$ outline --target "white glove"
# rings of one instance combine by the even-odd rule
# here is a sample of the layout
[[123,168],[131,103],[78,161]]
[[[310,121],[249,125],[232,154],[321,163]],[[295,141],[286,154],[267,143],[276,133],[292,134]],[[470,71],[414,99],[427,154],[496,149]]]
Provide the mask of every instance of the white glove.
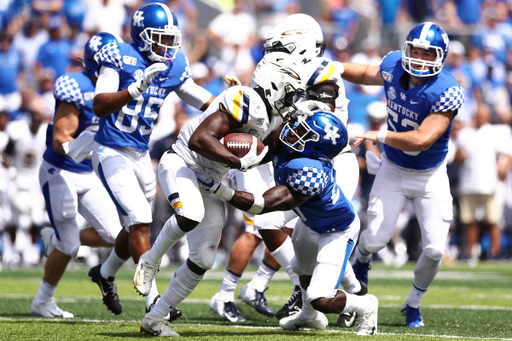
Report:
[[[332,112],[329,106],[325,103],[319,101],[313,100],[307,100],[302,102],[301,102],[296,105],[297,109],[295,112],[290,112],[292,118],[295,118],[300,115],[303,116],[312,116],[316,112]],[[295,110],[292,108],[290,108],[290,111]]]
[[128,89],[129,92],[132,97],[135,98],[139,97],[151,84],[156,76],[161,72],[167,69],[167,65],[164,63],[155,63],[147,67],[144,71],[143,78],[136,81],[129,86]]
[[194,171],[202,192],[206,194],[212,193],[223,199],[227,201],[231,200],[235,192],[233,189],[222,184],[220,178],[218,174],[212,170],[207,168],[206,169],[200,168],[193,168]]
[[381,163],[381,159],[371,151],[366,151],[365,155],[367,166],[368,173],[375,176],[380,167]]
[[72,158],[77,164],[81,162],[85,159],[89,159],[92,154],[92,147],[94,143],[94,139],[96,132],[84,130],[78,137],[72,140],[66,142],[62,144],[64,150],[66,155]]
[[257,140],[255,136],[251,136],[253,138],[251,147],[248,153],[242,158],[240,160],[241,165],[240,170],[244,172],[245,172],[259,165],[263,158],[264,158],[268,151],[268,146],[265,146],[265,147],[262,152],[258,155],[257,154]]
[[224,78],[225,82],[227,83],[228,87],[236,86],[240,86],[241,84],[241,83],[237,78],[233,76],[229,76],[225,75]]

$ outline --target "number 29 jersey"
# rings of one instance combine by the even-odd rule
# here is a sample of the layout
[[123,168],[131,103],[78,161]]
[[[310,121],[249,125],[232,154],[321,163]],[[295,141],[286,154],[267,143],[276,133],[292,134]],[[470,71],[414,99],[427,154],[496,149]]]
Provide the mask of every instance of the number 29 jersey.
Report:
[[[99,130],[95,137],[95,141],[107,146],[115,148],[124,147],[132,147],[140,151],[149,150],[148,142],[155,122],[158,117],[160,108],[168,95],[184,83],[190,76],[190,69],[187,59],[182,53],[178,52],[172,63],[167,64],[168,68],[157,75],[147,90],[140,96],[133,99],[120,110],[100,119]],[[99,64],[116,70],[119,74],[119,91],[123,90],[136,81],[142,79],[146,68],[152,64],[131,44],[113,42],[103,47],[98,54]]]
[[[388,125],[388,131],[404,132],[417,129],[430,113],[456,111],[464,104],[464,89],[444,67],[439,74],[428,78],[422,83],[409,90],[405,90],[400,83],[400,79],[406,72],[402,66],[402,51],[392,51],[383,58],[379,71],[383,79],[387,99]],[[449,137],[452,127],[452,122],[449,127],[429,149],[424,151],[405,152],[384,144],[384,151],[389,160],[401,167],[419,170],[424,170],[438,166],[443,162],[447,154]]]
[[275,180],[277,185],[284,185],[299,193],[306,195],[314,195],[314,197],[305,202],[294,210],[305,224],[314,231],[320,234],[346,230],[355,219],[355,212],[352,206],[336,183],[335,171],[331,162],[303,157],[294,158],[293,155],[284,150],[275,155],[273,159]]

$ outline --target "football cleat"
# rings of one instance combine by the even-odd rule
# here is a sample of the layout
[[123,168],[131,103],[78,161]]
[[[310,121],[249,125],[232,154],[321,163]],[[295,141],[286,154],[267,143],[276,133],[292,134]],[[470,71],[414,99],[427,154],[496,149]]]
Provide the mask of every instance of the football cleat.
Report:
[[337,326],[343,328],[349,328],[353,326],[357,318],[357,314],[354,310],[353,312],[341,313],[338,318],[337,322]]
[[134,279],[134,287],[140,295],[145,296],[149,294],[153,280],[154,280],[155,276],[159,271],[159,267],[160,263],[154,265],[149,263],[145,258],[146,252],[140,256],[139,260],[137,264]]
[[275,317],[275,312],[268,305],[264,293],[268,288],[261,292],[246,285],[238,292],[238,297],[245,303],[249,305],[255,309],[259,313],[265,316],[271,317]]
[[37,316],[53,318],[74,318],[74,314],[63,310],[59,308],[53,300],[50,302],[44,302],[37,304],[34,299],[31,306],[31,311],[32,315]]
[[302,295],[301,290],[299,286],[295,286],[294,290],[289,300],[288,301],[275,315],[278,320],[297,313],[300,313],[302,306]]
[[356,335],[373,335],[377,333],[378,303],[379,305],[378,299],[374,295],[368,294],[368,296],[372,301],[372,306],[365,311],[362,315],[358,317],[357,324],[357,330]]
[[41,238],[44,244],[44,256],[48,257],[52,252],[55,248],[55,247],[56,246],[51,243],[51,239],[55,233],[54,229],[50,227],[44,227],[40,232]]
[[284,318],[279,321],[280,327],[286,330],[297,330],[305,328],[308,328],[320,330],[325,330],[328,325],[328,321],[326,316],[320,312],[316,312],[318,313],[316,317],[313,321],[308,321],[303,317],[301,313],[297,313],[293,315]]
[[235,323],[236,322],[242,323],[248,320],[241,316],[237,308],[233,302],[224,302],[217,299],[218,292],[212,298],[210,302],[210,310],[220,316],[226,321]]
[[145,316],[142,321],[140,325],[140,332],[145,334],[149,334],[154,336],[167,337],[180,337],[180,335],[174,331],[174,328],[170,326],[169,322],[166,320],[157,320],[149,318]]
[[401,309],[402,314],[406,317],[406,326],[414,328],[421,328],[425,326],[422,316],[419,310],[419,308],[415,308],[411,307],[410,306],[405,304],[402,310]]
[[370,261],[366,262],[367,263],[359,262],[357,259],[356,262],[352,265],[354,273],[356,277],[359,281],[363,283],[367,286],[368,284],[368,272],[371,268],[370,263]]
[[102,277],[100,272],[101,264],[100,264],[90,269],[88,274],[92,281],[99,285],[103,298],[103,302],[111,312],[117,315],[121,314],[122,308],[117,292],[117,285],[113,276],[106,279]]
[[[167,319],[170,323],[171,322],[177,319],[182,316],[182,312],[181,310],[176,308],[172,308],[172,309],[168,315],[164,317],[166,321]],[[159,294],[158,296],[156,296],[154,300],[149,307],[150,308],[146,307],[146,314],[152,310],[158,301],[161,297]]]

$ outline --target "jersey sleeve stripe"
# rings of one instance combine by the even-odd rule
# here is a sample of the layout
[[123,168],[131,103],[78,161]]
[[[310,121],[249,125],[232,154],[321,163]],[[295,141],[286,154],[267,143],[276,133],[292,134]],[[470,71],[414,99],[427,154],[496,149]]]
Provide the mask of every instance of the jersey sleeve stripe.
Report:
[[308,86],[310,86],[314,85],[315,81],[316,78],[318,77],[328,64],[329,62],[326,60],[321,63],[321,64],[315,71],[310,78],[307,83]]
[[241,123],[245,124],[248,122],[249,116],[249,105],[250,103],[249,98],[244,92],[243,94],[243,105],[242,109],[243,115]]
[[242,91],[239,91],[236,95],[234,99],[233,111],[232,114],[234,118],[238,121],[239,121],[240,105],[240,100],[242,96]]
[[322,77],[318,83],[319,83],[323,82],[327,80],[331,77],[335,70],[335,67],[332,63],[328,70],[326,74]]

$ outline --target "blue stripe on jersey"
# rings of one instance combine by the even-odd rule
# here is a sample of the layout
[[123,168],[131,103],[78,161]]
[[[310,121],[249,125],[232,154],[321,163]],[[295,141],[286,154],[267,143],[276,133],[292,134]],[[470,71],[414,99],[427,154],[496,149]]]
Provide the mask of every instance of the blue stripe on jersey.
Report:
[[319,74],[324,70],[327,65],[328,65],[329,61],[325,60],[324,60],[319,67],[318,67],[310,78],[307,83],[308,86],[310,86],[314,85],[314,83]]
[[242,114],[243,114],[241,123],[243,124],[247,124],[249,117],[249,107],[250,101],[249,103],[249,98],[244,92],[243,94],[243,99],[242,110]]
[[126,212],[118,202],[112,192],[106,180],[102,167],[101,163],[99,163],[98,166],[98,171],[100,179],[101,180],[109,195],[113,201],[120,213],[124,216],[129,216]]
[[49,219],[54,230],[57,238],[60,242],[60,237],[57,230],[55,226],[50,198],[49,189],[49,185],[47,181],[42,187],[42,190],[45,201],[46,207],[48,213]]
[[339,287],[339,286],[343,278],[346,268],[347,263],[354,248],[354,241],[351,239],[349,239],[347,243],[346,253],[345,253],[343,265],[341,270],[339,278],[335,287],[333,288],[336,289]]

